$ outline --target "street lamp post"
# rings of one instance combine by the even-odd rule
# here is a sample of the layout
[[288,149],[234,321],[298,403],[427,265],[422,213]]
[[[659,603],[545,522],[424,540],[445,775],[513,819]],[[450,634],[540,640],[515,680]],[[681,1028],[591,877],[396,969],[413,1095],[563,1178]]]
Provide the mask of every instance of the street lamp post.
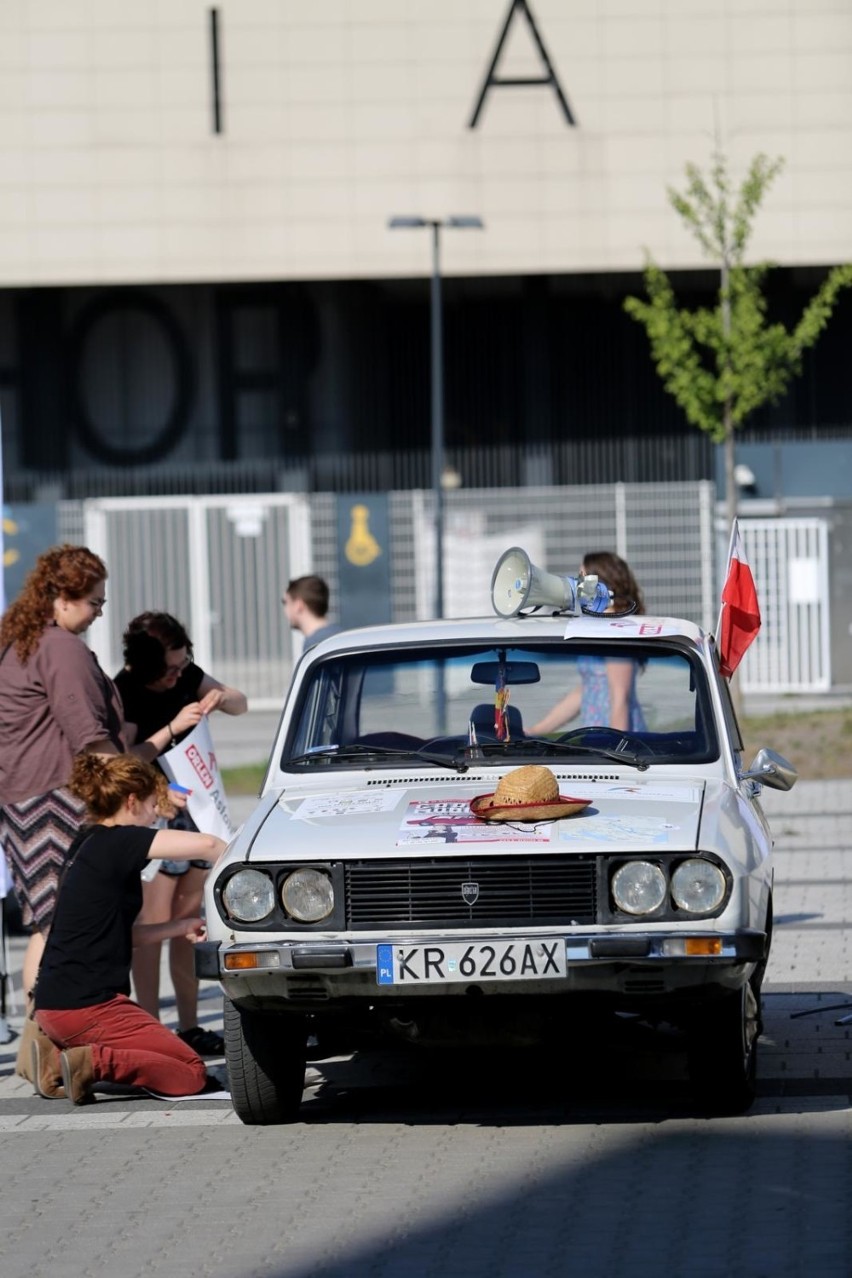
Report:
[[432,269],[430,299],[431,363],[431,481],[435,527],[435,575],[434,616],[442,619],[444,610],[444,558],[443,553],[444,507],[443,479],[444,465],[444,435],[443,350],[441,274],[440,257],[440,233],[442,228],[463,229],[484,229],[483,220],[477,216],[451,216],[441,219],[434,219],[418,216],[394,216],[388,222],[389,229],[418,229],[428,227],[432,230]]

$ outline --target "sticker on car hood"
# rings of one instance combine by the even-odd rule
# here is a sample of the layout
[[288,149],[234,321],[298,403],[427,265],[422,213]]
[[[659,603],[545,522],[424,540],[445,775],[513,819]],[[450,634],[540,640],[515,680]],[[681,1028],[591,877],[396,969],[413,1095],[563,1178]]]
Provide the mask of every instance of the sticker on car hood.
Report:
[[688,785],[639,785],[626,784],[605,784],[594,787],[594,804],[587,812],[581,825],[576,827],[570,822],[560,822],[557,838],[560,844],[575,847],[664,846],[691,847],[696,846],[701,807],[702,787]]
[[549,843],[552,837],[553,820],[537,822],[507,822],[493,823],[485,822],[472,813],[469,800],[462,800],[454,797],[416,800],[409,803],[397,840],[397,846],[428,843],[454,844],[467,843]]
[[682,804],[696,804],[700,801],[702,790],[700,786],[645,784],[609,784],[596,787],[596,793],[600,799],[614,799],[625,797],[633,800],[677,803]]
[[385,812],[393,810],[407,791],[401,787],[396,789],[386,789],[367,792],[335,793],[312,795],[302,799],[292,815],[294,819],[307,820],[329,817],[344,817],[356,814],[365,814]]

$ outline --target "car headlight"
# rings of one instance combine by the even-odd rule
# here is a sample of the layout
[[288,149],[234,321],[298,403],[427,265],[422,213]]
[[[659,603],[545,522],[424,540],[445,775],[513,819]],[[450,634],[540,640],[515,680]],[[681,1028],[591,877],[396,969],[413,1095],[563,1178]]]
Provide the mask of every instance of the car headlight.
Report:
[[667,885],[665,876],[659,867],[651,863],[643,861],[632,861],[624,864],[613,875],[611,885],[614,901],[618,908],[630,914],[637,915],[652,913],[658,909],[665,900]]
[[334,908],[334,893],[331,880],[327,874],[315,869],[306,868],[291,872],[281,887],[281,898],[284,908],[291,917],[301,922],[317,922],[329,916]]
[[253,923],[260,922],[273,912],[275,904],[274,888],[271,878],[257,870],[248,868],[236,872],[228,881],[222,892],[222,901],[230,917],[240,922]]
[[679,908],[694,913],[704,913],[716,909],[724,899],[726,888],[724,873],[714,864],[705,860],[691,859],[680,863],[672,875],[671,886],[673,899]]

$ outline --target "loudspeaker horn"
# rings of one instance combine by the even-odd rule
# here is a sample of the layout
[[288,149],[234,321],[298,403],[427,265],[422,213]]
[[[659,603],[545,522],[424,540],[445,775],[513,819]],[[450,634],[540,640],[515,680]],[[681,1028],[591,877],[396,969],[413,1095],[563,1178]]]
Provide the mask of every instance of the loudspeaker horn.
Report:
[[532,563],[526,551],[519,547],[513,547],[502,554],[496,565],[492,576],[491,589],[492,606],[498,615],[506,618],[514,616],[526,607],[549,606],[559,611],[576,611],[576,595],[574,579],[553,574],[539,568]]

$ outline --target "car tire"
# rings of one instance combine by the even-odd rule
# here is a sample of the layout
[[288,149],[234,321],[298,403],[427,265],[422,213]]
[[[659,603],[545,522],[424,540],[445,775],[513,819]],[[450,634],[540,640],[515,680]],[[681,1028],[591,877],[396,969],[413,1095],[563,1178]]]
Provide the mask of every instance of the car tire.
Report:
[[226,998],[224,1002],[224,1031],[225,1051],[233,1108],[240,1120],[246,1125],[274,1125],[293,1121],[298,1113],[304,1089],[306,1058],[307,1024],[303,1015],[276,1015],[239,1008]]
[[716,1115],[744,1113],[755,1099],[757,1054],[760,1023],[760,996],[748,981],[741,989],[713,1001],[709,1001],[698,1010],[687,1029],[688,1070],[694,1092],[703,1112]]
[[758,1037],[762,1035],[764,1027],[762,997],[761,992],[769,959],[772,941],[774,921],[774,907],[771,895],[768,902],[765,926],[766,939],[764,957],[756,966],[750,982],[758,1003]]

